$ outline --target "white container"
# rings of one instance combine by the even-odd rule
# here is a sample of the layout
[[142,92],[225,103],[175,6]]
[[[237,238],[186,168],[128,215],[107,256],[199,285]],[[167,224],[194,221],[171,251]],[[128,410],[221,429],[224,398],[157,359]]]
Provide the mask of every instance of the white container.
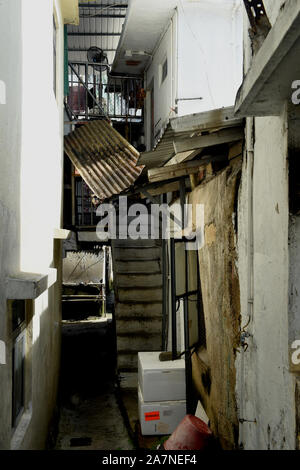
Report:
[[145,402],[139,387],[138,394],[139,418],[141,426],[141,431],[142,435],[167,435],[171,434],[182,420],[186,414],[186,400],[173,401],[151,402]]
[[138,380],[144,402],[172,401],[177,400],[186,400],[185,370],[185,363],[184,359],[180,359],[172,361],[159,361],[159,356],[160,352],[138,352]]

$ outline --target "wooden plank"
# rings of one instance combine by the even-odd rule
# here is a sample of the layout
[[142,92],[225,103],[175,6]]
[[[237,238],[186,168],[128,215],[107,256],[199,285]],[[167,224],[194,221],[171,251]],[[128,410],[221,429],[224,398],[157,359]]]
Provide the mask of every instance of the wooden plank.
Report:
[[184,152],[177,154],[166,163],[165,166],[168,166],[192,160],[197,154],[201,152],[202,149],[196,149],[198,150]]
[[187,175],[193,174],[198,172],[200,168],[206,165],[211,161],[221,160],[226,157],[220,156],[216,156],[214,157],[207,157],[204,159],[181,163],[176,165],[167,166],[159,168],[156,168],[148,170],[148,177],[149,181],[154,182],[161,181],[178,178]]
[[137,164],[140,165],[145,165],[150,168],[154,166],[158,166],[159,164],[163,164],[174,156],[174,151],[173,142],[171,141],[170,145],[167,146],[169,147],[164,148],[142,153],[140,156]]
[[244,131],[243,128],[237,127],[226,129],[206,135],[199,136],[186,139],[174,139],[174,148],[176,153],[208,147],[225,143],[232,142],[243,139],[244,135]]
[[243,143],[244,142],[240,141],[234,144],[235,145],[230,146],[229,151],[228,159],[231,160],[237,157],[242,155],[243,147]]
[[[167,193],[172,192],[178,191],[180,189],[180,185],[179,181],[174,181],[176,182],[167,183],[157,188],[153,189],[149,189],[148,192],[150,194],[153,196],[155,196]],[[141,197],[144,198],[146,198],[146,196],[142,193],[141,192]]]
[[194,190],[198,183],[197,177],[196,174],[192,174],[190,175],[191,189]]
[[171,119],[170,123],[173,130],[176,133],[188,131],[192,132],[195,131],[201,131],[229,127],[236,125],[242,124],[243,120],[240,118],[235,116],[234,111],[234,107],[227,107],[204,112]]

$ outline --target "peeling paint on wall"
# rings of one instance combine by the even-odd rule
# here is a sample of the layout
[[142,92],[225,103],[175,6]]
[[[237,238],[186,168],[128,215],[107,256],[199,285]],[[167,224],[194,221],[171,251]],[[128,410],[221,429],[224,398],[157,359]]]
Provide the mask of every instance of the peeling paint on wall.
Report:
[[241,168],[241,159],[236,159],[214,178],[200,185],[191,193],[190,202],[204,204],[205,222],[205,245],[199,252],[201,282],[207,341],[207,349],[202,349],[192,356],[193,370],[193,378],[206,412],[208,414],[213,432],[217,435],[223,448],[228,449],[236,448],[238,444],[238,422],[235,392],[235,382],[236,378],[235,363],[236,350],[239,346],[240,314],[239,280],[236,268],[236,236],[233,221],[234,217],[236,192]]

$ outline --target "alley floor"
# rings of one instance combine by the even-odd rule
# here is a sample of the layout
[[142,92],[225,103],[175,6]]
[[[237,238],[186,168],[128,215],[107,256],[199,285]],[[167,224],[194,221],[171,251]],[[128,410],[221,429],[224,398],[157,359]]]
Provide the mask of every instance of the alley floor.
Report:
[[64,321],[62,328],[62,355],[60,397],[60,414],[55,450],[125,450],[134,449],[134,445],[130,438],[120,409],[116,385],[115,362],[115,347],[112,323],[110,317],[106,318],[89,317],[85,320],[77,321]]

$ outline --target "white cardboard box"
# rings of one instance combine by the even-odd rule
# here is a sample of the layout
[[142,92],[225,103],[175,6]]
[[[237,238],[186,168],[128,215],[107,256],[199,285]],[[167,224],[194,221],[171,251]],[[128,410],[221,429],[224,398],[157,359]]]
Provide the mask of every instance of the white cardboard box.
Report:
[[172,361],[159,361],[159,356],[160,352],[138,352],[138,380],[144,402],[172,401],[177,400],[185,400],[186,396],[185,373],[185,363],[184,359],[180,359]]
[[186,400],[154,402],[144,402],[140,387],[138,393],[139,420],[140,420],[142,435],[166,435],[171,434],[182,420],[186,414]]

